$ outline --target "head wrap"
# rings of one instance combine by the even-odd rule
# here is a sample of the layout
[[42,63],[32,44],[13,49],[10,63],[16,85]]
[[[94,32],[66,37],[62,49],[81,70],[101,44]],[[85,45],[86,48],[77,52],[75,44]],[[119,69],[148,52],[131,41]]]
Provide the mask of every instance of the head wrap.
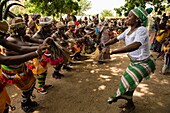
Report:
[[74,21],[69,21],[68,24],[68,26],[75,26],[75,25]]
[[146,27],[148,22],[148,16],[147,18],[148,14],[150,14],[151,13],[153,9],[151,8],[146,9],[146,10],[142,7],[137,7],[139,8],[135,8],[131,10],[135,15],[137,17],[141,20],[142,24],[141,25]]
[[60,28],[65,26],[63,22],[59,21],[56,25],[57,28]]

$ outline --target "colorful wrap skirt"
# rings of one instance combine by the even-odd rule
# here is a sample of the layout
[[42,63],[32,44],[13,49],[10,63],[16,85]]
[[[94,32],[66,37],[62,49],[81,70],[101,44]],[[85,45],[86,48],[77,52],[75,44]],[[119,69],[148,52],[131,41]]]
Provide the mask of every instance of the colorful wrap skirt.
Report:
[[55,59],[52,59],[51,54],[50,52],[47,52],[43,54],[45,55],[41,56],[52,65],[57,66],[58,66],[58,65],[63,63],[63,58],[64,57],[60,56]]
[[4,65],[1,65],[2,71],[2,76],[0,77],[2,81],[6,83],[13,84],[19,89],[23,91],[27,91],[31,89],[35,83],[36,80],[31,70],[28,69],[24,63],[23,65],[22,65],[18,68],[14,68],[8,67]]
[[[154,72],[155,68],[155,61],[151,58],[147,58],[146,60],[138,61],[131,61],[129,65],[121,78],[119,87],[115,95],[114,96],[114,97],[125,96],[126,96],[127,92],[134,90],[135,90],[135,89],[143,79],[143,78],[148,79],[151,77],[149,76],[151,72]],[[129,96],[128,94],[127,96]]]
[[35,58],[32,60],[28,60],[30,61],[25,62],[25,66],[26,65],[28,69],[32,70],[33,74],[41,74],[47,71],[47,64],[48,62],[46,60],[42,59]]
[[6,107],[6,104],[10,105],[11,101],[9,96],[5,88],[3,88],[3,89],[0,93],[0,113],[3,113]]

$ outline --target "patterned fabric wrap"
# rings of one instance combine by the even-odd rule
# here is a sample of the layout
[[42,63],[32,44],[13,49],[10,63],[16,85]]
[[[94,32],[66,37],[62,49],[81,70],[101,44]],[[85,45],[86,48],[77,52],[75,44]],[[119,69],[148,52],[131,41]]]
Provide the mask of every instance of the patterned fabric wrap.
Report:
[[[99,56],[98,60],[101,61],[108,59],[110,59],[110,46],[107,46],[103,48]],[[109,39],[110,41],[110,35],[109,37],[108,29],[104,28],[103,33],[102,31],[101,43],[106,43]]]
[[29,61],[25,63],[28,68],[28,69],[32,70],[33,74],[39,74],[44,73],[47,69],[47,63],[49,62],[42,57],[41,59],[37,58],[33,58],[35,59]]
[[6,107],[6,104],[10,105],[11,101],[9,96],[5,88],[4,87],[1,93],[0,91],[0,113],[3,113]]
[[2,74],[2,70],[0,68],[0,93],[1,93],[6,85],[6,83],[2,81],[4,80],[1,79]]
[[51,65],[56,65],[60,64],[64,62],[66,63],[67,62],[71,59],[70,56],[69,52],[64,48],[62,47],[57,43],[53,41],[50,41],[52,42],[48,43],[50,46],[49,50],[45,53],[43,57],[47,59],[45,60],[48,60],[49,61]]
[[136,16],[136,17],[140,18],[142,22],[142,26],[146,26],[145,27],[147,26],[148,18],[147,16],[148,14],[143,7],[137,7],[139,8],[135,8],[131,10]]
[[62,56],[57,57],[56,59],[52,59],[51,53],[49,52],[47,52],[43,54],[45,55],[41,56],[46,60],[52,65],[53,65],[57,66],[63,62]]
[[143,78],[148,79],[151,77],[149,76],[151,72],[154,72],[155,68],[155,63],[153,59],[152,58],[148,58],[148,59],[141,61],[131,61],[130,65],[129,65],[121,78],[120,84],[118,89],[115,95],[114,96],[114,97],[125,96],[132,96],[130,92],[130,95],[129,92],[134,91],[134,90],[139,84],[143,79]]
[[11,84],[13,84],[19,89],[23,91],[27,91],[30,90],[35,83],[36,80],[34,76],[33,75],[32,71],[27,68],[26,65],[23,64],[21,67],[17,68],[10,68],[4,65],[0,66],[2,67],[2,74],[1,78],[3,81],[3,82]]
[[38,88],[40,88],[44,86],[45,84],[46,77],[47,75],[47,71],[45,71],[45,72],[37,75],[38,84]]

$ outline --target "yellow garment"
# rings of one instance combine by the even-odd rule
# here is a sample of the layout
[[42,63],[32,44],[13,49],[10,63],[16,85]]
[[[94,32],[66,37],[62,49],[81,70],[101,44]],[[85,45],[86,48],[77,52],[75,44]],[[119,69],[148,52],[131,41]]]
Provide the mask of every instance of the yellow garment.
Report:
[[170,48],[170,44],[168,44],[168,45],[163,47],[163,51],[165,52]]
[[2,46],[0,46],[0,54],[4,54],[5,52],[4,51],[4,47]]
[[2,92],[0,92],[0,113],[3,113],[4,109],[5,111],[6,104],[10,105],[11,101],[9,96],[5,88],[4,88]]
[[[157,34],[156,39],[159,43],[160,42],[163,41],[165,38],[169,36],[169,32],[166,32],[161,35],[159,37]],[[165,30],[160,30],[160,33],[164,31]]]
[[40,28],[38,24],[34,24],[36,25],[36,29],[39,30]]
[[33,63],[35,67],[32,71],[34,74],[41,74],[47,70],[47,65],[46,67],[42,67],[38,59],[39,58],[34,58],[33,61]]

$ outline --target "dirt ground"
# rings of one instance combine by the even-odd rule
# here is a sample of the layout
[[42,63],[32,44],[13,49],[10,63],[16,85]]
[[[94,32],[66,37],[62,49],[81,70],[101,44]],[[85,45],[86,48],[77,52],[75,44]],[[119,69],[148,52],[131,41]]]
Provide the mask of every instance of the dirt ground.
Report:
[[[107,100],[109,96],[113,96],[116,91],[118,87],[120,78],[127,66],[128,66],[129,60],[126,54],[120,54],[116,55],[111,55],[112,59],[109,63],[99,64],[94,64],[91,60],[80,62],[73,66],[74,70],[69,72],[62,70],[61,72],[66,76],[61,79],[55,79],[51,77],[53,70],[51,66],[48,71],[47,84],[52,84],[54,87],[48,90],[48,94],[44,95],[38,93],[34,90],[36,97],[35,101],[37,101],[40,105],[34,113],[118,113],[122,110],[117,107],[121,103],[126,101],[120,100],[116,103],[111,104],[107,104],[106,100]],[[156,61],[157,68],[154,74],[152,74],[150,80],[143,80],[137,88],[134,94],[134,101],[137,108],[131,113],[170,113],[170,76],[166,75],[163,75],[159,73],[163,65],[162,57]],[[12,101],[12,105],[15,105],[17,109],[14,111],[10,111],[10,113],[23,113],[20,107],[20,98],[21,92],[13,86],[7,86],[7,89]],[[122,46],[122,43],[119,43],[111,47],[116,48]],[[154,58],[158,53],[153,53]]]

